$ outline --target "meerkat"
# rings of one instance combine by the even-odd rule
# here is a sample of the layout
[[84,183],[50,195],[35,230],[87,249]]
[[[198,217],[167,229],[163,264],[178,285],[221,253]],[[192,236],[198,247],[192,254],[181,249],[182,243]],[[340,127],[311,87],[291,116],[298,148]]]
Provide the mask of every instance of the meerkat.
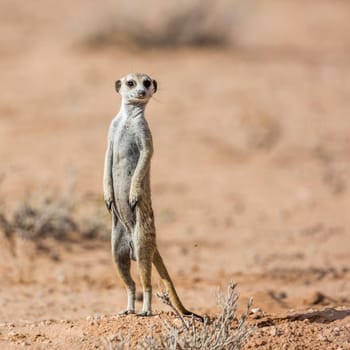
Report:
[[107,149],[105,157],[103,186],[105,203],[112,216],[112,254],[120,276],[126,287],[127,293],[127,308],[122,314],[135,314],[135,296],[136,288],[130,272],[131,260],[135,260],[138,265],[138,269],[143,290],[143,307],[140,316],[152,316],[152,292],[151,277],[152,263],[154,264],[175,308],[183,315],[192,315],[202,320],[201,316],[195,314],[184,307],[178,296],[172,281],[156,245],[156,233],[151,198],[150,175],[150,166],[153,149],[152,135],[144,114],[146,106],[152,96],[157,90],[157,82],[146,74],[129,74],[115,82],[115,88],[122,98],[121,109],[117,115],[112,121],[109,129]]

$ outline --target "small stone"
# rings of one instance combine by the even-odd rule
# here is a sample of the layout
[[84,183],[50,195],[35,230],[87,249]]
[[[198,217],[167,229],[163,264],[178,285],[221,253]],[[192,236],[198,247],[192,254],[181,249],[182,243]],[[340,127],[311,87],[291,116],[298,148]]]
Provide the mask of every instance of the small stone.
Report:
[[325,335],[320,334],[317,338],[318,338],[318,340],[326,342],[330,341],[329,340]]
[[281,299],[286,299],[287,297],[287,293],[283,291],[275,293],[276,298],[280,299],[283,300]]
[[62,284],[66,282],[66,278],[67,279],[65,274],[63,273],[59,273],[56,275],[56,279],[59,283],[63,283]]
[[259,339],[256,341],[256,345],[258,346],[262,346],[267,344],[267,342],[265,340]]
[[318,291],[314,292],[313,292],[305,297],[304,299],[304,303],[310,305],[315,305],[322,304],[327,298],[324,294]]
[[183,325],[181,320],[178,318],[177,318],[173,320],[173,322],[175,326],[175,327],[179,328]]
[[95,325],[96,323],[96,322],[93,316],[87,316],[86,319],[88,321],[89,325]]
[[272,327],[270,331],[270,335],[274,337],[277,335],[277,331],[276,327]]
[[263,311],[259,308],[253,308],[250,310],[251,314],[255,314],[260,313]]
[[8,334],[9,337],[14,337],[19,335],[19,333],[15,331],[10,331]]

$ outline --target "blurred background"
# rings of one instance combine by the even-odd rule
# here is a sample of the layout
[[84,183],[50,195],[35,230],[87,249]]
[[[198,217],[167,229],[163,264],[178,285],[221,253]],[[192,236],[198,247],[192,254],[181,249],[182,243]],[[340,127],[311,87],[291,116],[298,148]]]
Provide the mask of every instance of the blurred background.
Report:
[[[25,307],[25,296],[17,311],[24,317],[43,317],[52,313],[79,316],[91,311],[102,312],[123,308],[125,296],[110,259],[108,243],[94,243],[86,248],[72,244],[108,236],[110,222],[103,203],[102,184],[103,161],[109,124],[119,109],[120,99],[114,89],[114,81],[129,72],[145,72],[158,81],[159,90],[147,107],[146,115],[153,133],[155,151],[152,163],[152,191],[160,249],[184,298],[200,312],[210,311],[207,301],[217,286],[233,279],[239,282],[243,299],[253,295],[258,305],[271,311],[304,307],[318,303],[341,305],[350,301],[349,231],[350,87],[350,2],[345,0],[292,0],[146,1],[38,0],[34,1],[0,0],[0,160],[3,244],[2,283],[7,283],[6,305],[0,311],[6,319],[12,317],[11,295],[25,280],[35,298],[39,286],[48,282],[53,290],[49,305]],[[71,300],[61,300],[59,307],[55,303],[65,289],[83,296],[73,309]],[[28,241],[17,240],[17,232]],[[42,258],[48,270],[38,263]],[[87,265],[91,274],[86,278]]]

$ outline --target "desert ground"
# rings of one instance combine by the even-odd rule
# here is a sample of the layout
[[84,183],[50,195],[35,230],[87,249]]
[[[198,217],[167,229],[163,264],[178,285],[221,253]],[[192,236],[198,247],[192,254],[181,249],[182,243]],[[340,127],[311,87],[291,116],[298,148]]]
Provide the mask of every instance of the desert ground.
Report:
[[[152,162],[152,194],[159,248],[184,304],[197,313],[215,318],[218,312],[217,291],[225,291],[230,281],[236,283],[240,295],[238,313],[244,312],[249,299],[254,298],[248,321],[255,330],[243,349],[350,349],[350,196],[350,3],[345,0],[267,0],[231,3],[230,11],[237,11],[231,31],[231,45],[215,46],[138,47],[121,44],[93,45],[83,38],[99,28],[107,10],[101,11],[102,3],[91,1],[34,1],[2,0],[0,4],[0,87],[0,199],[1,217],[11,221],[19,207],[33,198],[62,198],[71,203],[82,226],[96,222],[99,232],[92,236],[72,232],[68,237],[55,236],[48,230],[35,239],[24,229],[6,233],[5,223],[0,233],[0,349],[117,349],[121,337],[129,337],[132,350],[152,327],[155,334],[162,332],[162,320],[178,322],[170,308],[154,297],[154,317],[117,316],[126,305],[126,293],[113,265],[108,237],[110,219],[103,202],[102,175],[108,125],[119,109],[120,99],[114,89],[114,81],[129,72],[138,71],[147,73],[157,80],[159,89],[147,107],[146,114],[153,136],[155,150]],[[159,276],[153,271],[154,291],[161,291]],[[150,13],[155,13],[158,1],[152,1]],[[116,6],[111,0],[102,6]],[[140,284],[134,267],[138,290]]]

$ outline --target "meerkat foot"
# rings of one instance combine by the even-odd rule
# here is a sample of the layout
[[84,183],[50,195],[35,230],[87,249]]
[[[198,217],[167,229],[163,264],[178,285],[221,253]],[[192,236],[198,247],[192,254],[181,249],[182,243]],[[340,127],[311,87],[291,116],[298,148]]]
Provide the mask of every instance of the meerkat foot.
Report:
[[130,309],[126,309],[128,310],[125,310],[118,312],[118,315],[126,315],[135,314],[135,310]]
[[152,311],[148,310],[149,311],[142,311],[138,313],[137,312],[137,316],[141,317],[152,316]]

